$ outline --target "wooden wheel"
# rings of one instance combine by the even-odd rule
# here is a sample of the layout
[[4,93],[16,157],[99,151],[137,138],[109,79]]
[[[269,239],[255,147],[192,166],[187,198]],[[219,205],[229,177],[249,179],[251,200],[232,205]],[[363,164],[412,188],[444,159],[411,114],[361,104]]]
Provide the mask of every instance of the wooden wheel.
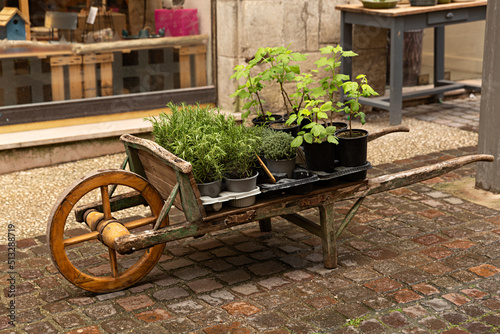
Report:
[[[143,251],[142,256],[133,253],[132,257],[116,255],[113,244],[95,241],[103,239],[100,231],[92,230],[82,223],[85,230],[82,234],[70,237],[65,237],[65,229],[72,218],[68,219],[72,210],[78,206],[81,199],[89,194],[96,194],[102,204],[102,215],[104,220],[113,220],[109,196],[110,186],[115,185],[123,189],[139,192],[149,206],[147,217],[123,219],[126,233],[130,230],[145,226],[153,226],[162,208],[164,201],[158,191],[143,178],[132,172],[121,170],[107,170],[89,174],[76,182],[64,191],[53,208],[49,217],[47,229],[47,239],[52,259],[59,272],[69,281],[80,288],[90,291],[102,293],[121,290],[134,284],[143,278],[155,266],[162,254],[165,244],[156,245]],[[89,259],[85,258],[88,251],[78,254],[78,250],[87,246],[95,252],[95,248],[102,248],[101,253],[93,257],[99,266],[99,273],[88,269],[82,262],[82,256],[88,265]],[[169,224],[167,216],[160,226],[165,226]],[[109,270],[106,263],[101,262],[109,260]],[[123,266],[120,261],[124,262]]]

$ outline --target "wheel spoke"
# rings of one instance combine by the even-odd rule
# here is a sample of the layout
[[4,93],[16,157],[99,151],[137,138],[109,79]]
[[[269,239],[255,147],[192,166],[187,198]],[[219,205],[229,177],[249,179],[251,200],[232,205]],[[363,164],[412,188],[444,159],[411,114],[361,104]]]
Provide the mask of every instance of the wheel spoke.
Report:
[[95,240],[97,239],[99,234],[96,230],[92,232],[88,233],[70,238],[64,240],[63,245],[64,243],[64,247],[66,247],[80,243],[87,241]]
[[117,277],[119,273],[118,270],[116,254],[115,250],[111,248],[108,248],[110,260],[111,270],[112,276],[116,278]]
[[108,186],[102,186],[100,187],[101,191],[101,196],[103,209],[104,217],[105,220],[108,220],[112,218],[111,211],[111,207],[110,203]]

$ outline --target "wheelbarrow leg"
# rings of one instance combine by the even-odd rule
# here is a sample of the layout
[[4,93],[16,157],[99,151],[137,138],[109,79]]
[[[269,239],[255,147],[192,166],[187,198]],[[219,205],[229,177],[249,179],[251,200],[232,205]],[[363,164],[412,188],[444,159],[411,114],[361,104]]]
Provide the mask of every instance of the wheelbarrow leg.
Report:
[[267,218],[265,219],[259,220],[259,225],[261,233],[262,232],[271,232],[272,230],[271,218]]
[[334,221],[334,204],[330,204],[319,206],[320,223],[322,244],[323,252],[323,259],[325,268],[329,269],[333,269],[337,267],[337,254],[336,237]]

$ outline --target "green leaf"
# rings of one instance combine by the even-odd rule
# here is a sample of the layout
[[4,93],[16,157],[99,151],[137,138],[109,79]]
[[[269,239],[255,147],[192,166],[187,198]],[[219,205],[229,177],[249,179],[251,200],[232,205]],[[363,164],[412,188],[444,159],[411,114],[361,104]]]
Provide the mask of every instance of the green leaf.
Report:
[[304,133],[304,137],[303,135],[305,141],[310,144],[314,143],[313,142],[313,135],[312,137],[311,133],[306,133],[305,135]]
[[299,147],[301,144],[302,146],[303,140],[302,136],[298,136],[291,142],[291,146],[294,147]]
[[331,143],[338,144],[338,140],[336,136],[334,135],[328,135],[327,140],[327,141]]

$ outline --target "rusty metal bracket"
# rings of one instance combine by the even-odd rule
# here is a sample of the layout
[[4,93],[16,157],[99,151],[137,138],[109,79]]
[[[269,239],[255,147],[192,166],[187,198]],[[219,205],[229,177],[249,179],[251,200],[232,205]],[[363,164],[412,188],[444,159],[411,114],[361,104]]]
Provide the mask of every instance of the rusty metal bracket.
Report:
[[227,216],[227,217],[224,221],[225,225],[230,225],[252,221],[255,218],[256,212],[255,210],[250,210],[246,212],[241,214],[231,215]]

